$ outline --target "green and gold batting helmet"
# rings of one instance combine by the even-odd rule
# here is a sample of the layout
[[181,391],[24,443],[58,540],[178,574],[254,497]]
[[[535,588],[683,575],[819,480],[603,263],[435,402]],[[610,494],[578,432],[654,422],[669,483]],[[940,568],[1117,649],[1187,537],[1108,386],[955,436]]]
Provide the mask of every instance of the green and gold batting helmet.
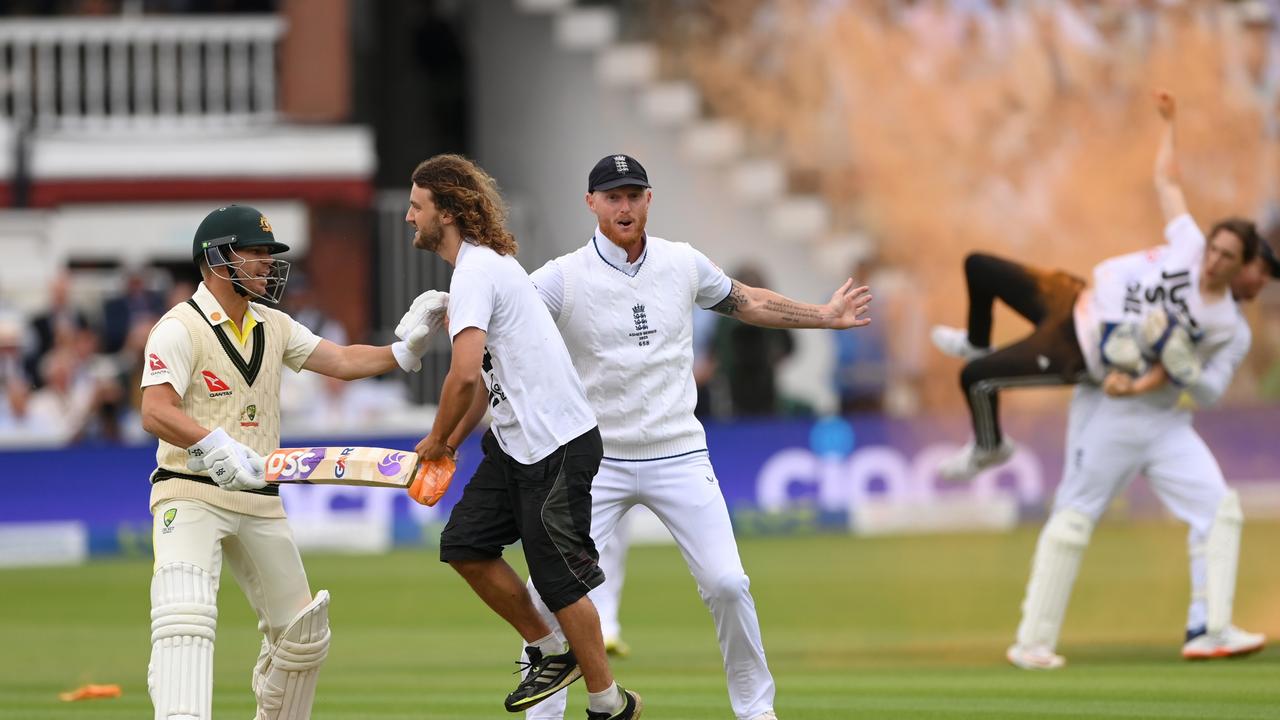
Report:
[[273,259],[265,293],[257,293],[241,284],[238,270],[246,260],[236,254],[235,250],[264,246],[273,255],[289,251],[288,245],[276,241],[271,225],[265,216],[255,208],[234,204],[219,208],[208,214],[196,230],[193,242],[193,261],[197,263],[203,258],[210,268],[229,268],[230,275],[218,275],[231,281],[239,294],[253,297],[272,303],[278,303],[287,281],[290,262]]
[[196,230],[193,246],[193,261],[198,262],[208,248],[228,245],[234,248],[245,248],[265,245],[272,254],[287,252],[288,246],[276,241],[270,224],[264,215],[256,209],[248,206],[234,204],[219,208],[208,214]]

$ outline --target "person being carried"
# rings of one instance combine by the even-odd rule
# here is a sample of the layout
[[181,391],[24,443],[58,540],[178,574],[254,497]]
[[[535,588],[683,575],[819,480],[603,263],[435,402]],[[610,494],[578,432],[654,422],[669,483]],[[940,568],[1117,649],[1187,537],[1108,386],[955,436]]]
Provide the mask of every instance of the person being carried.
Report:
[[[1185,296],[1192,288],[1213,296],[1218,287],[1229,287],[1237,300],[1254,298],[1269,277],[1280,277],[1280,264],[1250,221],[1240,218],[1222,219],[1209,230],[1207,243],[1189,217],[1179,220],[1186,205],[1176,176],[1174,132],[1176,109],[1172,96],[1162,92],[1157,98],[1157,110],[1165,122],[1155,167],[1155,185],[1167,223],[1165,245],[1108,259],[1094,268],[1091,292],[1085,280],[1060,270],[1045,270],[986,254],[973,253],[964,260],[969,299],[967,328],[935,325],[930,337],[940,352],[966,360],[959,379],[970,411],[973,439],[939,466],[939,474],[949,480],[968,480],[983,470],[1006,462],[1016,447],[1000,429],[998,396],[1003,389],[1036,386],[1072,385],[1084,381],[1101,383],[1111,368],[1137,375],[1145,364],[1137,324],[1123,312],[1145,302],[1135,285],[1112,282],[1115,277],[1135,278],[1155,267],[1166,273],[1166,284],[1150,292]],[[996,348],[991,348],[992,310],[997,298],[1035,325],[1031,334],[1016,342]],[[1101,316],[1093,294],[1104,288],[1123,297],[1106,304],[1108,314]],[[1236,257],[1225,257],[1224,249],[1238,246],[1258,249],[1243,258],[1243,268],[1235,268]]]

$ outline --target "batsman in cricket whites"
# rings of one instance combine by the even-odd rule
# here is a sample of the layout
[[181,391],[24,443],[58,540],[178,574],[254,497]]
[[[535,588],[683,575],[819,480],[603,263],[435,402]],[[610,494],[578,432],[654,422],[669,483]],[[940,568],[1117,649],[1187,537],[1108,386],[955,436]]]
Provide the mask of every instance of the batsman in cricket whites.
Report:
[[421,314],[420,324],[391,346],[340,346],[318,337],[284,313],[271,307],[281,299],[290,263],[272,257],[289,249],[275,237],[268,219],[252,207],[231,205],[212,211],[195,231],[192,256],[204,280],[190,299],[169,310],[153,328],[146,345],[142,403],[143,428],[158,438],[157,467],[151,475],[150,507],[153,514],[154,571],[151,586],[151,654],[147,681],[156,720],[208,720],[212,717],[213,661],[217,622],[216,600],[224,558],[257,616],[264,643],[251,677],[259,720],[303,720],[310,717],[318,675],[329,647],[328,592],[312,593],[275,484],[266,484],[263,457],[280,446],[279,387],[283,368],[306,370],[349,381],[399,369],[418,370],[433,326],[442,322],[444,312]]

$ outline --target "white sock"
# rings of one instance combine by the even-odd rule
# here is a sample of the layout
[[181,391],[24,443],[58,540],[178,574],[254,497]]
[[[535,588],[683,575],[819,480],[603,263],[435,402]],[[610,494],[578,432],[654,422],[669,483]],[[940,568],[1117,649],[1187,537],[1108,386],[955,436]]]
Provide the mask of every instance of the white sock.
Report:
[[542,652],[544,657],[559,654],[564,651],[564,644],[554,632],[544,637],[529,643],[530,646],[538,648]]
[[588,707],[591,712],[605,712],[611,715],[621,710],[625,704],[625,700],[615,681],[605,690],[598,692],[588,692],[589,703]]

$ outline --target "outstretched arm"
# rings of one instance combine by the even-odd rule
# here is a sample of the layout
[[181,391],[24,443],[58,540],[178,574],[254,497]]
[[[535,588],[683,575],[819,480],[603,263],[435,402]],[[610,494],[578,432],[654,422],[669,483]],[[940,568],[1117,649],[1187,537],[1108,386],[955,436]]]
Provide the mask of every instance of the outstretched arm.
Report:
[[1164,90],[1156,93],[1156,108],[1162,120],[1161,136],[1156,158],[1154,173],[1155,186],[1164,219],[1166,223],[1188,212],[1187,205],[1180,183],[1176,157],[1175,131],[1176,111],[1176,102],[1173,96]]
[[397,368],[397,363],[390,346],[349,345],[345,346],[338,345],[328,340],[322,339],[302,367],[317,373],[342,380],[353,380],[383,374]]
[[793,300],[771,290],[750,286],[733,279],[729,295],[709,310],[758,326],[778,328],[825,328],[842,329],[865,326],[872,320],[865,316],[871,299],[869,288],[865,286],[854,288],[851,277],[834,293],[826,305],[814,305]]

